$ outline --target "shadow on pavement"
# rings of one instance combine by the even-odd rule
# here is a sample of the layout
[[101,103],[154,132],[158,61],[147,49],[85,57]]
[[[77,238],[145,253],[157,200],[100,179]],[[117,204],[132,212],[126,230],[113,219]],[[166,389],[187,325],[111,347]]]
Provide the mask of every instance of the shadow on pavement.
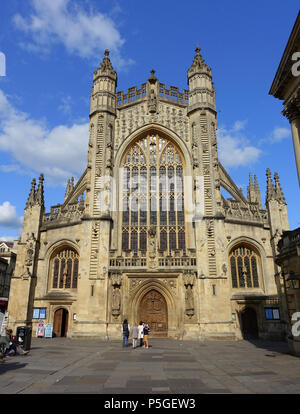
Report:
[[254,345],[258,348],[260,348],[266,350],[266,356],[271,357],[275,357],[277,353],[282,354],[289,354],[288,343],[283,341],[270,341],[259,339],[244,339],[244,341],[248,342]]
[[0,364],[0,375],[9,371],[10,371],[26,367],[27,363],[23,363],[7,361],[7,359],[5,362]]

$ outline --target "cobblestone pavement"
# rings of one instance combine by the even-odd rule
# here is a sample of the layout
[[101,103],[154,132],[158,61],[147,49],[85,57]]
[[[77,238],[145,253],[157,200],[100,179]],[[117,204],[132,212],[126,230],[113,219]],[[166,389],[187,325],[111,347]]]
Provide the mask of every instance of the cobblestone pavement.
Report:
[[0,364],[0,394],[77,394],[82,393],[101,394],[177,394],[230,393],[271,393],[275,394],[300,393],[300,359],[288,354],[287,344],[283,342],[249,341],[209,341],[205,342],[187,341],[177,341],[169,339],[151,339],[149,349],[128,347],[123,348],[121,341],[103,342],[95,340],[72,340],[64,338],[42,339],[33,338],[31,352],[26,356],[7,357],[5,363]]

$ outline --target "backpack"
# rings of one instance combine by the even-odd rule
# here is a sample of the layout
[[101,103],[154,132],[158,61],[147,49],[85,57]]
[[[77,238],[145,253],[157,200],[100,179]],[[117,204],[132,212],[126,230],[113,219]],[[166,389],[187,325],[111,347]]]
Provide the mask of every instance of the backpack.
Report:
[[128,336],[129,335],[128,324],[129,323],[123,323],[123,333]]

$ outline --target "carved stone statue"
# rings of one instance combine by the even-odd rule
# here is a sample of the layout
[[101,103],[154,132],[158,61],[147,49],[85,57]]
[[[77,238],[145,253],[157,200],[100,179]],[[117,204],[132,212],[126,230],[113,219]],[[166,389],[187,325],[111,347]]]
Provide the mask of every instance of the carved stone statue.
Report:
[[30,266],[33,264],[33,260],[35,247],[36,240],[34,236],[34,233],[31,233],[31,236],[27,239],[26,246],[26,258],[25,262],[26,266]]
[[156,97],[154,89],[151,89],[150,94],[150,95],[148,103],[148,109],[150,113],[156,113],[157,111],[157,97]]
[[187,316],[192,317],[194,314],[194,303],[192,286],[191,285],[187,285],[186,290],[185,298],[186,312]]
[[188,271],[184,271],[183,278],[184,284],[186,288],[185,295],[185,311],[186,315],[190,318],[194,315],[194,303],[193,288],[194,280],[195,276],[194,276],[193,272],[186,270]]
[[107,144],[106,155],[106,167],[109,168],[112,166],[112,151],[111,144],[109,143]]
[[112,314],[114,317],[118,317],[120,315],[121,299],[120,288],[117,286],[113,288],[112,295]]

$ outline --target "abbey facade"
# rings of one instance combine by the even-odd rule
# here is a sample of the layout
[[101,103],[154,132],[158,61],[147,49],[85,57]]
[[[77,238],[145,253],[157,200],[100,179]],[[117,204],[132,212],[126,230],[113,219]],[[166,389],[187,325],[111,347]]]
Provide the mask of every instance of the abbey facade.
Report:
[[[256,176],[250,176],[247,197],[238,188],[219,161],[217,145],[217,119],[215,93],[211,69],[206,65],[197,47],[193,62],[187,73],[188,89],[180,91],[175,87],[168,88],[157,79],[154,69],[141,88],[133,87],[126,92],[117,92],[117,74],[113,68],[107,50],[98,70],[94,71],[91,99],[87,167],[76,184],[72,178],[68,181],[64,202],[45,212],[44,203],[43,174],[37,183],[33,180],[25,210],[22,235],[17,244],[17,263],[11,285],[9,304],[9,326],[30,325],[35,333],[38,321],[52,324],[56,336],[120,339],[122,319],[127,318],[131,325],[142,320],[149,323],[152,336],[182,339],[240,339],[244,337],[282,338],[286,330],[286,311],[281,300],[282,286],[280,273],[274,260],[277,243],[283,231],[289,229],[286,204],[277,174],[273,177],[268,169],[266,202],[263,206]],[[222,188],[232,196],[225,199]]]

